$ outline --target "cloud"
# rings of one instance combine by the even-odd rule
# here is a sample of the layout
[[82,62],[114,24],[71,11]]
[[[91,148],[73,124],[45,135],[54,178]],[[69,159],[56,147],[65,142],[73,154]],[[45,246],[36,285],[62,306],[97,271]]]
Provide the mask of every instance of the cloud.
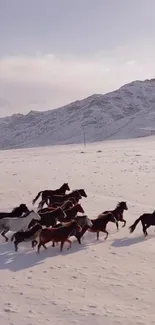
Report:
[[127,82],[137,79],[151,78],[155,73],[155,66],[153,52],[150,57],[148,52],[139,50],[132,51],[127,47],[123,48],[118,48],[113,52],[106,52],[97,54],[90,57],[79,57],[77,58],[69,56],[56,56],[53,54],[43,55],[38,53],[32,57],[20,56],[4,57],[0,58],[0,116],[17,112],[27,112],[32,109],[40,110],[56,108],[57,107],[78,99],[81,99],[94,93],[104,93],[115,89]]

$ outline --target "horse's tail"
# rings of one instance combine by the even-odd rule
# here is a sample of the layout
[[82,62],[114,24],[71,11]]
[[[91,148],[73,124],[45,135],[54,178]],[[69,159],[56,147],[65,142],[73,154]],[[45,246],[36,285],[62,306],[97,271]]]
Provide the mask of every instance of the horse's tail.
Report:
[[34,205],[37,200],[43,191],[40,191],[35,198],[34,200],[33,198],[32,204]]
[[11,237],[11,240],[12,242],[15,237],[15,232]]
[[134,223],[134,224],[129,227],[129,230],[131,234],[135,229],[137,225],[141,220],[141,215]]

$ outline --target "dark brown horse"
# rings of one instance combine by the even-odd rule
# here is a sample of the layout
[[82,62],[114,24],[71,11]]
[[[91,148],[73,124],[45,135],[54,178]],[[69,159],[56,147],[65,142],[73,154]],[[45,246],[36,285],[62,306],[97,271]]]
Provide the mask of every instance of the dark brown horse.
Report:
[[[73,207],[73,203],[71,199],[69,200],[68,200],[61,205],[59,206],[62,210],[68,209],[72,207]],[[55,207],[49,206],[46,208],[44,208],[37,211],[39,213],[49,212],[53,211],[58,208],[57,206]]]
[[78,190],[75,190],[69,193],[70,194],[60,195],[54,195],[49,198],[49,204],[52,205],[56,203],[61,203],[62,205],[65,201],[70,199],[71,198],[76,198],[74,199],[79,200],[83,197],[82,196],[79,192]]
[[117,221],[121,222],[125,222],[124,223],[123,227],[125,227],[126,223],[126,220],[124,220],[123,215],[124,210],[128,210],[127,203],[125,201],[121,201],[120,203],[119,201],[115,209],[113,210],[111,210],[105,211],[98,216],[99,219],[101,217],[102,219],[103,214],[107,214],[108,212],[112,213],[114,217],[115,217]]
[[77,204],[69,209],[65,210],[67,209],[64,210],[66,215],[67,216],[61,217],[60,217],[57,219],[61,222],[68,222],[75,218],[78,212],[83,213],[84,213],[84,209],[82,208],[81,204],[77,203],[79,204]]
[[62,252],[64,243],[67,242],[69,243],[69,250],[71,247],[71,241],[68,239],[70,235],[74,230],[81,231],[81,227],[75,220],[65,224],[64,226],[57,228],[52,228],[42,229],[39,236],[38,253],[39,253],[41,245],[42,246],[46,249],[48,248],[44,245],[47,243],[51,241],[56,243],[61,242],[60,249],[61,253]]
[[28,213],[29,211],[29,210],[25,204],[20,204],[19,206],[15,208],[10,212],[0,212],[0,219],[7,218],[5,217],[10,218],[15,218],[22,217],[23,212],[24,213]]
[[110,222],[115,223],[118,231],[118,223],[117,219],[113,216],[113,214],[109,212],[109,213],[102,215],[101,217],[101,214],[99,219],[98,217],[95,219],[90,219],[91,223],[92,221],[92,225],[91,227],[87,225],[87,224],[82,227],[82,230],[79,234],[78,231],[75,235],[80,245],[81,243],[81,239],[87,230],[91,232],[93,232],[97,234],[97,240],[99,240],[99,233],[102,232],[106,233],[106,235],[105,240],[106,240],[109,234],[107,230],[106,229],[107,224]]
[[38,213],[41,218],[41,220],[32,219],[32,220],[29,225],[28,228],[30,228],[37,223],[43,226],[50,227],[52,226],[53,227],[56,225],[58,220],[60,219],[58,218],[62,218],[66,217],[66,215],[64,211],[60,208],[58,208],[53,211],[42,213]]
[[42,201],[48,205],[47,202],[48,204],[48,198],[53,195],[55,194],[56,195],[63,195],[67,192],[65,191],[70,191],[70,189],[68,183],[64,183],[59,189],[53,190],[44,190],[39,192],[35,198],[36,199],[33,199],[32,203],[35,204],[35,203],[38,199],[41,194],[42,194],[42,198],[41,203]]
[[[70,238],[71,236],[75,236],[77,239],[80,245],[81,243],[81,237],[83,236],[81,236],[83,229],[89,228],[93,226],[93,225],[92,221],[87,217],[89,216],[83,215],[81,216],[76,216],[74,220],[78,223],[81,227],[82,228],[80,232],[76,230],[72,230],[74,231],[70,234]],[[60,223],[55,226],[55,228],[58,228],[64,225],[65,225],[66,220],[65,222],[65,219],[63,223]],[[54,248],[55,244],[53,241],[53,246]]]
[[18,244],[24,242],[32,241],[32,247],[34,247],[37,243],[36,239],[39,235],[39,233],[42,229],[42,226],[37,223],[36,225],[35,225],[30,229],[23,231],[19,231],[13,234],[12,238],[11,236],[11,241],[15,240],[14,241],[15,251],[19,250],[18,249]]
[[148,234],[146,230],[151,226],[155,226],[155,211],[152,213],[145,213],[138,218],[134,223],[134,224],[129,227],[130,233],[132,233],[135,229],[138,223],[141,221],[142,227],[142,228],[145,238]]
[[[73,206],[79,202],[80,198],[80,197],[76,199],[77,198],[70,197],[72,198],[68,198],[70,199],[64,202],[65,205],[65,202],[69,202],[68,201],[73,204],[71,205]],[[63,206],[62,205],[62,203],[61,202],[58,202],[51,204],[49,202],[48,207],[51,208],[55,208]]]

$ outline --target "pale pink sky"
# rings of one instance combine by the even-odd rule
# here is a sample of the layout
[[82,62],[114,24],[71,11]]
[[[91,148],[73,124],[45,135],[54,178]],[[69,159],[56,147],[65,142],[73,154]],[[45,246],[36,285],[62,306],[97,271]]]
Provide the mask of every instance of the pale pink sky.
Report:
[[115,89],[126,83],[136,79],[142,79],[154,77],[155,73],[155,0],[149,0],[35,0],[0,0],[0,117],[17,112],[27,112],[32,109],[39,110],[51,109],[78,99],[86,97],[94,93],[104,93]]

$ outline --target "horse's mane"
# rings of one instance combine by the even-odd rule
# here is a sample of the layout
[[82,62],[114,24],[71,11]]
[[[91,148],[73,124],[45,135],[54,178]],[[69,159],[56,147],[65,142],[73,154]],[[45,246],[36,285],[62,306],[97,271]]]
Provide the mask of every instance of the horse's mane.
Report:
[[116,208],[118,208],[123,204],[125,203],[122,201],[120,202],[118,202]]
[[11,213],[14,213],[19,207],[20,206],[13,208],[13,209]]
[[67,183],[63,183],[63,184],[60,188],[64,187],[65,186],[69,184]]

